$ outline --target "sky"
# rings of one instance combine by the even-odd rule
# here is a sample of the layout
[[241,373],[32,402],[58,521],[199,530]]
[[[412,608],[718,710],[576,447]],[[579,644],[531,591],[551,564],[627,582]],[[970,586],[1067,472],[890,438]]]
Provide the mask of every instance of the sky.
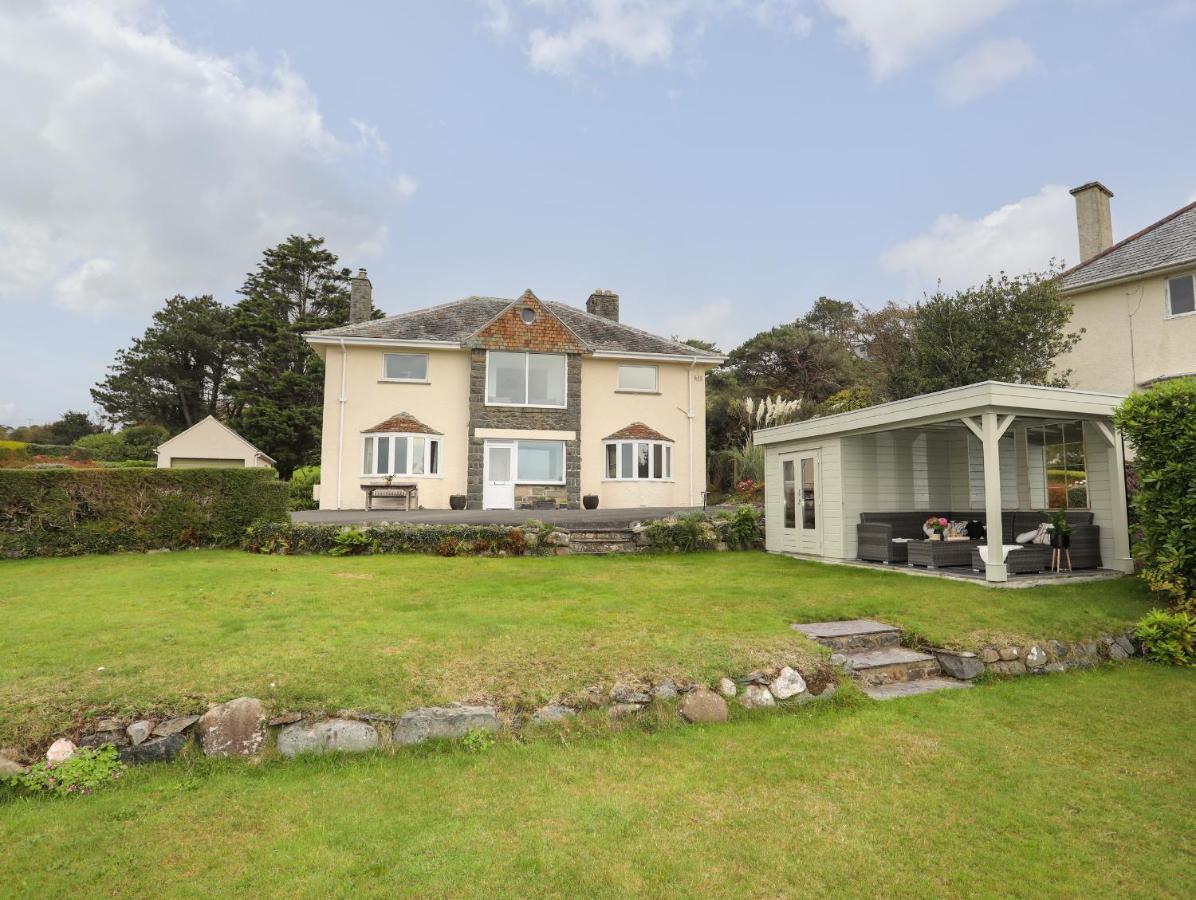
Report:
[[296,232],[323,235],[344,266],[369,269],[376,305],[390,315],[474,294],[515,297],[529,287],[540,297],[581,305],[597,287],[620,293],[623,321],[660,333],[713,340],[725,349],[770,326],[799,317],[822,294],[874,307],[980,281],[990,272],[1042,270],[1052,258],[1074,264],[1077,250],[1071,187],[1098,179],[1113,191],[1114,238],[1126,236],[1196,198],[1196,117],[1191,116],[1196,0],[443,0],[420,2],[267,0],[0,0],[0,424],[50,421],[67,409],[92,410],[89,389],[168,296],[210,294],[229,304],[264,250]]

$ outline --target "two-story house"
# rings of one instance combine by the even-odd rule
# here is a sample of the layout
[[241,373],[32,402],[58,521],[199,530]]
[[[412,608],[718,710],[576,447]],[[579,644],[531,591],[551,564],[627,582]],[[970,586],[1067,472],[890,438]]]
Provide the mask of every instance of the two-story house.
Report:
[[515,300],[479,296],[373,320],[372,285],[363,269],[351,281],[351,324],[305,335],[326,366],[319,497],[321,509],[362,509],[366,502],[363,487],[386,481],[418,486],[418,505],[430,509],[449,509],[451,495],[465,495],[469,508],[512,509],[555,503],[576,509],[585,495],[596,495],[602,508],[699,505],[706,484],[705,374],[723,358],[620,323],[618,294],[597,290],[582,308],[538,299],[530,290]]
[[1072,370],[1071,383],[1075,388],[1124,394],[1162,380],[1196,374],[1196,203],[1191,203],[1120,242],[1113,243],[1110,204],[1113,192],[1097,181],[1074,188],[1081,263],[1061,275],[1061,292],[1073,305],[1072,327],[1086,330],[1073,351],[1059,359],[1058,368]]

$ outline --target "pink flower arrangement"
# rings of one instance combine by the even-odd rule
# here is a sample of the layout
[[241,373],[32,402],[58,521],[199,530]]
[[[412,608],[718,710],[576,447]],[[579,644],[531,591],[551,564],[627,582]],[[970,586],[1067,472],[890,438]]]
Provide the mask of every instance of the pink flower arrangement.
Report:
[[943,517],[937,516],[932,516],[925,521],[925,528],[936,533],[941,535],[945,531],[949,524],[949,520]]

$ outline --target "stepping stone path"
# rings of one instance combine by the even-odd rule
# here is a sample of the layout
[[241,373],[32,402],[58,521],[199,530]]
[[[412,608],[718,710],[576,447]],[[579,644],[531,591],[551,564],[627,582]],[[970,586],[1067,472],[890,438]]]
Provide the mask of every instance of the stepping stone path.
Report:
[[947,689],[972,687],[971,683],[946,676],[936,656],[910,649],[901,645],[902,631],[896,627],[872,620],[849,620],[843,621],[795,624],[791,627],[834,651],[833,661],[838,663],[855,678],[866,695],[878,701]]

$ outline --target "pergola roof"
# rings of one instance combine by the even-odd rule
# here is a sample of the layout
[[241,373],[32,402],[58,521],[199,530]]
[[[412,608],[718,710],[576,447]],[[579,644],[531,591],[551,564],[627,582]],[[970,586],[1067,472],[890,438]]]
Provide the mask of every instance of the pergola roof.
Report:
[[862,409],[759,430],[754,435],[755,445],[774,444],[791,440],[895,430],[956,420],[986,412],[1008,415],[1054,418],[1109,418],[1124,399],[1124,395],[991,381],[979,383],[876,405]]

